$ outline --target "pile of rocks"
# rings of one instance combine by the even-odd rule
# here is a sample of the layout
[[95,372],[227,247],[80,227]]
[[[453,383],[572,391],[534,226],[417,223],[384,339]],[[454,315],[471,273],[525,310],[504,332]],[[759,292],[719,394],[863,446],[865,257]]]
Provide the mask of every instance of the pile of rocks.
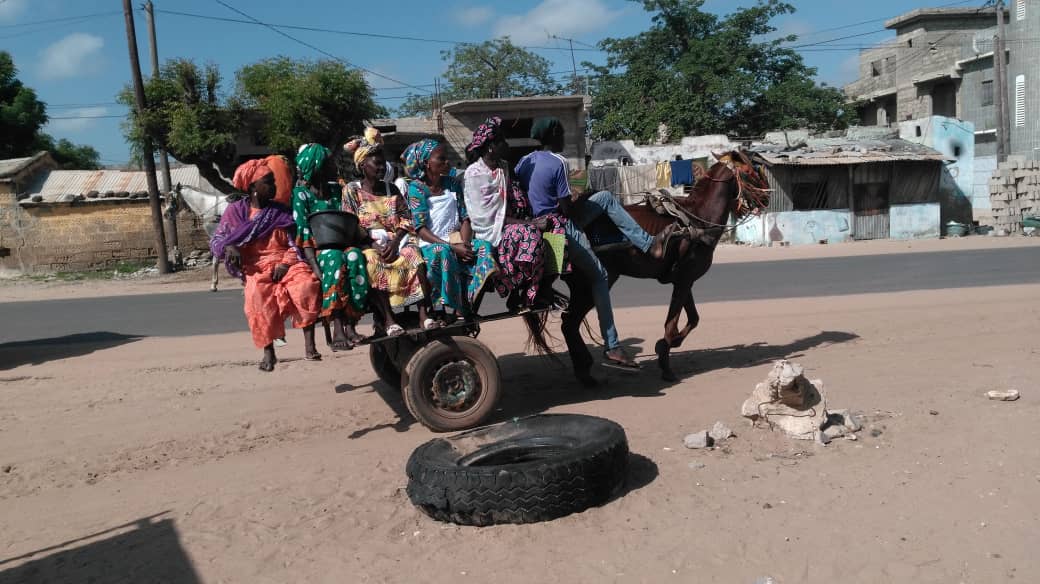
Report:
[[993,226],[999,234],[1002,230],[1006,234],[1021,233],[1023,217],[1040,216],[1040,160],[1027,160],[1022,156],[1009,156],[1005,162],[1000,164],[989,181],[993,221]]

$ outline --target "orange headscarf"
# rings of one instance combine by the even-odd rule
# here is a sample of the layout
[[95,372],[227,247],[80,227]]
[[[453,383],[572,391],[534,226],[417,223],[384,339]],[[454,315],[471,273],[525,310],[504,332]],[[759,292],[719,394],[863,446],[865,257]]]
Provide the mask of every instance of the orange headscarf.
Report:
[[232,182],[234,187],[241,192],[248,194],[249,187],[258,180],[272,173],[272,169],[267,165],[267,161],[260,159],[253,159],[245,162],[236,169]]
[[274,201],[288,207],[291,206],[291,200],[293,184],[293,178],[292,171],[287,161],[283,156],[277,155],[272,155],[265,159],[266,164],[272,171],[275,177],[276,189],[276,194]]

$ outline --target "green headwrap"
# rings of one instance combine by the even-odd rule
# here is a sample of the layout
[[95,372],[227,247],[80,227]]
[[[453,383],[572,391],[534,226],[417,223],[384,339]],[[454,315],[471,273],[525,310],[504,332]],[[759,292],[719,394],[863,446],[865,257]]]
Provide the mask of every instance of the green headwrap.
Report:
[[530,137],[543,143],[548,143],[552,138],[563,134],[563,127],[557,118],[549,117],[544,117],[538,119],[534,122],[530,133]]
[[296,157],[295,162],[302,180],[309,183],[312,177],[317,170],[321,168],[325,161],[331,154],[329,149],[319,144],[313,143],[301,146]]

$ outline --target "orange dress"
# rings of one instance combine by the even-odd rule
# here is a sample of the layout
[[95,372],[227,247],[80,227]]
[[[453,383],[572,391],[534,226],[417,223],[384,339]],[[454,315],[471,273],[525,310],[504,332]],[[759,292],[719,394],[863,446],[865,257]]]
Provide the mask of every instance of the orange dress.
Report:
[[[291,248],[288,235],[284,229],[276,229],[267,238],[258,240],[241,247],[242,268],[245,278],[245,301],[244,310],[256,347],[263,348],[285,335],[285,319],[291,319],[293,327],[300,328],[313,324],[317,320],[321,304],[320,284],[307,263],[299,260],[296,251]],[[272,281],[272,271],[279,263],[291,266],[285,276],[278,282]],[[257,213],[258,209],[251,209],[251,217]]]

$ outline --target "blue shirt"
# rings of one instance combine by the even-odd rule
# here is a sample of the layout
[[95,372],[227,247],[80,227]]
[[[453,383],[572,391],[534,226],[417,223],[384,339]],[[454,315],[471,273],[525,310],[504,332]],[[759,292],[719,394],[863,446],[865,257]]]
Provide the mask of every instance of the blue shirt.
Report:
[[522,189],[526,192],[532,208],[533,216],[538,217],[559,209],[559,199],[570,196],[567,166],[566,160],[557,154],[542,149],[531,153],[522,158],[515,168],[515,177],[519,182]]

